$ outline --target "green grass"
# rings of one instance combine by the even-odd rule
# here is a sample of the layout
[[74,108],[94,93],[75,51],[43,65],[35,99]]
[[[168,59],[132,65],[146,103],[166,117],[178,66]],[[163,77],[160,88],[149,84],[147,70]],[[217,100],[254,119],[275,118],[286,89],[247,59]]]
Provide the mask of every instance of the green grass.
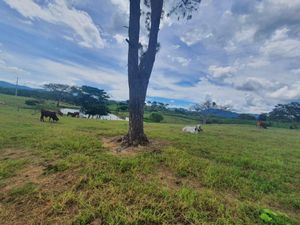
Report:
[[[265,130],[248,125],[204,125],[204,132],[197,135],[181,133],[182,125],[166,123],[160,124],[145,123],[145,129],[150,139],[156,142],[160,151],[145,150],[135,154],[123,155],[113,154],[108,149],[103,147],[102,138],[118,136],[126,133],[128,123],[121,121],[102,121],[62,117],[58,123],[39,122],[39,114],[32,114],[33,110],[21,108],[17,111],[16,105],[22,105],[27,98],[0,95],[0,101],[8,103],[0,107],[0,224],[88,224],[98,217],[104,224],[268,224],[284,225],[300,223],[300,132],[295,130],[272,128]],[[8,150],[20,153],[15,155],[7,154]]]

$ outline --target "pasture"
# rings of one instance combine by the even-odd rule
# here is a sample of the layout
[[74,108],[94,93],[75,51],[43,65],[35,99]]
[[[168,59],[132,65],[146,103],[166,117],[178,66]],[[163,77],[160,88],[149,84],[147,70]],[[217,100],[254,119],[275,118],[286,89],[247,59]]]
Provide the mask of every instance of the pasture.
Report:
[[221,224],[272,224],[277,225],[300,224],[300,132],[296,130],[272,128],[266,130],[247,125],[207,125],[203,127],[204,131],[198,135],[182,133],[182,124],[165,123],[161,124],[145,123],[145,131],[153,142],[149,147],[123,153],[115,153],[102,141],[126,133],[127,121],[100,121],[65,117],[61,117],[58,123],[39,122],[39,113],[33,114],[33,110],[23,108],[26,98],[0,95],[0,122],[0,225],[49,224]]

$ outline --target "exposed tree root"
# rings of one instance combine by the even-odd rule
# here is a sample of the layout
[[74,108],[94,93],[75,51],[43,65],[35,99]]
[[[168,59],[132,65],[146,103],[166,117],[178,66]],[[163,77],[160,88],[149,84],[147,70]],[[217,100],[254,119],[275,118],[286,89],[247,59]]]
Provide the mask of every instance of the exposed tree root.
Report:
[[128,134],[120,138],[119,142],[120,142],[122,147],[131,147],[146,146],[150,144],[150,142],[145,134],[140,135],[139,137],[134,139],[133,141],[132,138],[130,138]]

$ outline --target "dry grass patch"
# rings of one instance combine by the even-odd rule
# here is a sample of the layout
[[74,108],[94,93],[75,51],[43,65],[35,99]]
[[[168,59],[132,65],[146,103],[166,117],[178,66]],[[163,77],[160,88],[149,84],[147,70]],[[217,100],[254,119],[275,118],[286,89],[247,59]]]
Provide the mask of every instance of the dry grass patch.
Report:
[[60,172],[55,172],[49,173],[49,168],[51,164],[43,162],[40,158],[34,156],[31,152],[18,149],[4,149],[6,150],[1,150],[3,154],[1,154],[0,162],[10,160],[25,160],[29,162],[18,170],[14,171],[14,175],[2,179],[0,189],[0,224],[5,225],[43,224],[65,224],[72,219],[72,215],[74,215],[76,210],[71,207],[65,211],[69,212],[61,217],[56,214],[55,206],[56,196],[69,190],[71,190],[77,187],[80,180],[79,169],[71,170],[67,170]]
[[103,137],[101,140],[103,144],[103,147],[107,149],[112,153],[115,155],[122,156],[134,156],[140,153],[151,152],[160,152],[163,147],[165,143],[155,140],[156,141],[150,141],[150,143],[146,146],[142,146],[140,145],[136,147],[125,147],[121,145],[121,143],[122,137],[118,136],[116,137]]

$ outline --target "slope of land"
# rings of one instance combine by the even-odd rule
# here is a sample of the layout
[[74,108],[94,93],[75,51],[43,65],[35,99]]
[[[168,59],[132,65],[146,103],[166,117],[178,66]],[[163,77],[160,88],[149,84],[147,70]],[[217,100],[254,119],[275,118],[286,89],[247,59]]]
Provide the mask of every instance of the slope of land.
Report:
[[300,224],[300,132],[295,130],[272,128],[265,130],[247,125],[204,125],[204,132],[197,135],[183,134],[181,130],[183,125],[177,124],[161,124],[145,123],[145,129],[153,143],[148,148],[138,149],[130,154],[120,154],[113,152],[105,141],[125,133],[127,129],[127,123],[123,121],[102,121],[61,117],[59,123],[39,122],[39,114],[30,109],[23,109],[25,98],[0,95],[0,225],[33,224],[214,224]]

